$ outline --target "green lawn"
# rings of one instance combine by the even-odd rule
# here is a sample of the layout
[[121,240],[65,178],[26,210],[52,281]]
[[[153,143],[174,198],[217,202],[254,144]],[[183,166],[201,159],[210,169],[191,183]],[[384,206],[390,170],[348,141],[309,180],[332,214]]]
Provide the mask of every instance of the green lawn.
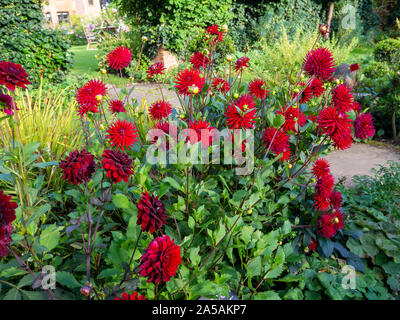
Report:
[[[86,45],[81,46],[73,46],[70,48],[70,52],[73,53],[74,64],[71,73],[77,75],[81,75],[86,74],[93,78],[99,77],[101,76],[95,56],[100,51],[96,50],[86,50]],[[121,82],[122,82],[120,78],[115,75],[110,75],[110,79],[115,85],[120,86]]]

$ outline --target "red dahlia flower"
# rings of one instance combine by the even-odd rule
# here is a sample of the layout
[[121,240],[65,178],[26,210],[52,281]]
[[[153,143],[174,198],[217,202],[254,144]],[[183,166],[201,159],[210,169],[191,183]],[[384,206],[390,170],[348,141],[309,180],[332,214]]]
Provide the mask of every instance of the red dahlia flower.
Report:
[[100,103],[99,96],[102,97],[106,95],[107,91],[106,87],[104,83],[96,79],[97,80],[91,80],[82,87],[78,89],[76,97],[77,101],[80,106],[78,110],[78,113],[81,117],[88,112],[99,112],[97,107]]
[[329,164],[326,160],[322,158],[319,158],[314,161],[314,162],[312,170],[313,175],[318,179],[319,179],[329,174],[330,172],[330,168]]
[[352,133],[350,130],[349,132],[339,133],[334,134],[331,138],[332,138],[333,142],[333,146],[338,149],[343,150],[347,149],[351,147],[353,140]]
[[365,140],[366,139],[374,136],[375,132],[372,115],[368,113],[360,113],[357,117],[354,123],[355,136],[356,138]]
[[188,141],[192,144],[197,143],[195,142],[201,141],[203,148],[208,148],[212,143],[214,137],[216,133],[216,129],[209,124],[208,122],[201,120],[194,120],[193,122],[189,121],[188,129],[185,129],[184,131],[187,137],[187,141]]
[[321,215],[317,221],[317,228],[318,232],[322,237],[327,238],[331,238],[335,235],[337,230],[335,225],[337,220],[336,220],[334,216],[328,213],[326,213]]
[[342,204],[343,199],[341,193],[338,191],[333,191],[330,196],[330,201],[332,206],[335,210],[339,210]]
[[164,63],[158,62],[150,66],[147,71],[146,71],[148,75],[146,76],[149,78],[153,77],[155,75],[164,74],[164,70],[166,70],[166,69],[163,64]]
[[0,94],[0,107],[2,107],[4,112],[8,115],[13,115],[13,110],[19,110],[16,105],[16,104],[11,96],[7,94]]
[[352,107],[354,111],[358,113],[361,112],[362,107],[361,105],[358,101],[354,100]]
[[317,121],[318,121],[318,128],[322,130],[326,134],[332,137],[335,135],[340,136],[346,137],[351,132],[352,128],[352,120],[345,114],[341,114],[338,112],[336,107],[328,106],[320,111]]
[[140,275],[148,278],[147,282],[158,283],[158,284],[169,281],[175,274],[181,262],[181,258],[180,247],[170,240],[169,236],[165,235],[166,236],[158,237],[151,241],[145,253],[141,258],[142,262],[140,266]]
[[28,74],[21,65],[6,61],[0,61],[0,85],[5,85],[8,90],[13,91],[15,90],[15,87],[27,88],[27,85],[31,83],[31,82],[27,80]]
[[333,74],[335,70],[335,64],[332,53],[328,49],[324,48],[317,48],[307,53],[306,57],[304,61],[304,69],[310,76],[314,76],[318,78],[322,81],[329,79]]
[[252,97],[248,94],[244,94],[233,103],[228,106],[225,114],[227,126],[231,129],[252,129],[256,121],[256,114],[255,103]]
[[107,177],[111,179],[113,183],[117,183],[121,181],[127,182],[130,175],[134,173],[132,168],[133,164],[133,160],[128,157],[128,155],[122,152],[114,150],[105,150],[103,153],[102,167],[106,172]]
[[178,94],[184,95],[185,96],[190,95],[192,94],[191,89],[193,87],[197,87],[199,92],[203,89],[205,83],[205,79],[201,76],[200,71],[196,69],[184,69],[184,70],[178,73],[176,78],[177,79],[173,81],[176,83],[175,88],[179,89],[178,90]]
[[316,185],[315,184],[315,189],[316,193],[323,196],[327,198],[329,198],[329,197],[333,191],[334,185],[334,177],[330,174],[325,174],[325,175],[318,179]]
[[113,299],[115,300],[146,300],[144,295],[141,295],[139,296],[138,292],[135,291],[133,294],[129,295],[128,293],[124,292],[122,294],[121,298],[117,297]]
[[315,238],[314,240],[312,237],[311,242],[308,247],[309,251],[316,252],[317,246],[317,241],[316,243]]
[[309,87],[311,91],[312,96],[318,98],[316,97],[320,97],[323,93],[324,91],[323,84],[318,78],[314,78],[309,86]]
[[346,113],[346,112],[351,110],[353,106],[354,100],[353,96],[351,92],[351,88],[344,84],[341,84],[332,90],[332,103],[334,107],[336,107],[339,113]]
[[282,114],[285,118],[285,122],[282,128],[285,131],[297,131],[296,128],[296,123],[297,123],[299,127],[303,127],[306,123],[307,119],[303,113],[301,112],[299,108],[295,107],[290,107],[285,109],[285,111],[281,110],[277,111],[277,114]]
[[253,97],[258,98],[262,100],[266,98],[269,92],[268,88],[269,89],[266,85],[265,81],[261,79],[254,79],[249,83],[248,88],[249,92]]
[[172,110],[170,102],[163,100],[159,100],[154,103],[150,106],[149,112],[152,118],[156,120],[161,120],[168,117],[171,114]]
[[225,80],[221,78],[215,78],[212,83],[212,88],[216,91],[218,91],[224,94],[228,92],[230,89],[231,88],[229,83]]
[[189,60],[196,69],[204,68],[204,67],[210,63],[209,58],[201,52],[196,52],[194,53],[193,53]]
[[120,46],[108,53],[107,58],[107,63],[109,67],[115,70],[120,70],[126,68],[130,63],[132,59],[132,54],[128,48]]
[[359,64],[355,63],[356,64],[351,64],[350,67],[349,66],[351,72],[352,72],[356,71],[360,69]]
[[224,39],[224,34],[223,32],[219,30],[219,26],[217,25],[211,25],[206,29],[205,34],[206,36],[210,36],[212,39],[213,44],[215,44],[217,42],[222,42]]
[[286,152],[290,151],[289,149],[289,136],[286,132],[279,130],[277,133],[277,129],[273,127],[270,127],[265,130],[263,137],[263,140],[266,148],[268,149],[270,146],[270,150],[276,155],[278,155],[282,153],[287,155],[287,156],[291,154]]
[[238,59],[237,59],[236,63],[235,61],[234,70],[237,72],[241,72],[247,67],[249,67],[248,63],[250,59],[251,58],[246,57],[242,57]]
[[0,226],[0,257],[6,257],[9,253],[9,248],[8,248],[12,240],[11,237],[12,228],[12,224],[11,223],[9,224],[4,226]]
[[322,212],[327,211],[330,209],[330,205],[329,198],[328,198],[324,195],[323,194],[315,193],[314,198],[314,206],[318,211]]
[[77,150],[70,152],[66,159],[61,161],[59,165],[63,172],[63,179],[67,180],[69,183],[77,185],[83,182],[88,182],[95,171],[95,165],[94,156],[90,153],[89,153],[84,149],[80,152]]
[[109,105],[110,110],[113,114],[122,112],[126,112],[125,108],[124,107],[123,102],[119,100],[112,100]]
[[327,36],[325,35],[329,34],[329,27],[328,25],[324,25],[320,24],[319,27],[319,31],[322,36]]
[[305,82],[300,82],[299,85],[303,88],[301,88],[299,93],[294,92],[293,96],[292,97],[293,99],[297,97],[300,93],[299,102],[301,104],[306,103],[311,100],[312,96],[312,92],[311,88],[304,83]]
[[161,200],[156,196],[145,191],[142,195],[138,204],[137,203],[138,212],[137,225],[141,225],[141,230],[146,231],[152,234],[156,229],[161,231],[163,225],[165,225],[168,218],[166,213],[165,206]]
[[107,131],[108,133],[107,137],[110,141],[112,146],[117,147],[115,148],[123,150],[126,148],[128,149],[134,145],[137,139],[138,135],[135,125],[132,123],[124,120],[122,121],[118,119],[117,121],[110,125]]
[[16,219],[15,210],[18,206],[17,203],[11,201],[11,196],[6,196],[8,195],[4,194],[2,190],[0,190],[0,227],[2,227],[10,224]]
[[[177,128],[173,123],[165,122],[167,121],[163,122],[160,121],[155,124],[153,128],[149,131],[148,136],[148,140],[149,140],[151,144],[156,144],[158,140],[158,138],[162,136],[166,136],[166,143],[165,147],[168,151],[170,147],[170,139],[172,139],[176,142],[177,132]],[[159,129],[162,133],[160,135]]]

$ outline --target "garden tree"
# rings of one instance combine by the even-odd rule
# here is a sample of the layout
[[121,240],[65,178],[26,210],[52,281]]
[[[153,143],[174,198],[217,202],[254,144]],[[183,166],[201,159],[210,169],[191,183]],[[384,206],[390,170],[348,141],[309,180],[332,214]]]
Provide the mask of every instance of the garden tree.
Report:
[[128,17],[128,20],[132,26],[136,27],[141,34],[148,36],[149,40],[149,44],[153,44],[153,52],[147,52],[150,56],[155,54],[154,49],[161,46],[175,53],[181,54],[185,53],[188,40],[198,38],[198,32],[203,28],[209,25],[218,24],[224,24],[229,22],[233,15],[230,9],[233,0],[222,1],[216,0],[207,1],[197,0],[163,0],[159,1],[155,0],[150,1],[134,0],[115,0],[120,11]]
[[54,80],[62,79],[64,75],[68,72],[72,62],[70,54],[68,53],[69,43],[59,31],[52,30],[44,28],[43,24],[44,18],[41,8],[41,1],[37,0],[0,0],[0,60],[11,60],[24,66],[28,70],[31,82],[37,82],[41,76]]

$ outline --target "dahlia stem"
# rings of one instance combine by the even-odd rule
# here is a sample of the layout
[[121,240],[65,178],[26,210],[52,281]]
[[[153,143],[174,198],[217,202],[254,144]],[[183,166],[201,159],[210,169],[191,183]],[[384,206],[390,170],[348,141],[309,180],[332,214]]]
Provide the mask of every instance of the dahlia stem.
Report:
[[136,250],[138,246],[138,244],[142,234],[142,230],[141,229],[138,237],[133,251],[127,268],[126,269],[124,273],[123,278],[120,283],[119,286],[120,287],[127,279],[128,272],[131,270],[131,266]]

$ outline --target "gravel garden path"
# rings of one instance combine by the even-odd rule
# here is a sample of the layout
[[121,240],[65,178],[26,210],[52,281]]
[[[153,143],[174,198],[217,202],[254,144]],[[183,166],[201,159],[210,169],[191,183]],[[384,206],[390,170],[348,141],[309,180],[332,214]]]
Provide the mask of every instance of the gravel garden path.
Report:
[[[331,167],[331,171],[335,178],[336,182],[345,177],[344,185],[348,186],[353,186],[352,177],[356,175],[372,175],[371,169],[384,164],[389,160],[400,161],[400,153],[391,145],[380,143],[368,144],[359,143],[353,144],[351,148],[341,151],[337,150],[324,157],[329,161]],[[137,99],[140,104],[145,95],[148,105],[154,101],[162,98],[159,88],[156,84],[149,84],[137,83],[130,97]],[[173,107],[178,107],[180,104],[175,92],[168,90],[168,85],[161,85],[165,99],[170,101]],[[110,92],[115,94],[114,90],[110,88]]]

